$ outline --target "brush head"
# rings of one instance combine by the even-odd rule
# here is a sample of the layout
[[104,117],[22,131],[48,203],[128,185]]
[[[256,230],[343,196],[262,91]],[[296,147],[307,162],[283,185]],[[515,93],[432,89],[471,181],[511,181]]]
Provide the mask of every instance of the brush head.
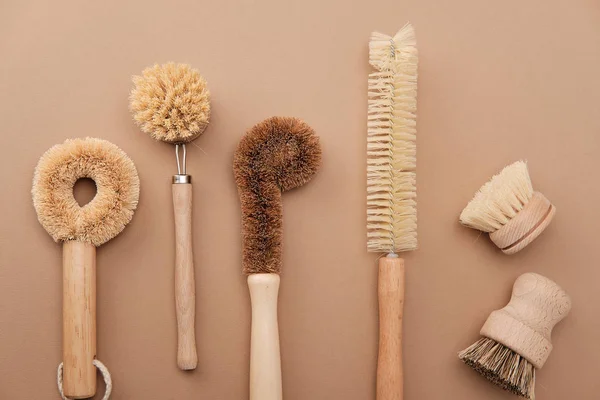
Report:
[[393,37],[373,32],[370,43],[370,64],[377,70],[369,75],[368,84],[367,185],[367,247],[369,251],[391,253],[401,251],[417,249],[416,177],[416,120],[418,56],[414,31],[411,25],[407,24]]
[[460,215],[460,221],[463,225],[486,232],[494,232],[505,225],[521,211],[533,196],[533,189],[526,163],[522,161],[518,161],[506,167],[498,174],[493,176],[487,183],[482,186]]
[[555,325],[567,316],[571,308],[571,300],[565,291],[552,280],[535,273],[526,273],[517,278],[513,286],[512,294],[509,304],[503,308],[492,312],[480,330],[481,339],[466,349],[459,353],[459,358],[494,383],[507,390],[527,398],[534,399],[535,370],[543,367],[553,348],[550,336]]
[[506,167],[483,186],[478,191],[461,214],[459,220],[463,225],[490,233],[491,240],[506,254],[513,254],[523,249],[539,236],[551,222],[557,210],[544,195],[538,192],[534,192],[525,162],[519,161]]
[[163,65],[155,65],[144,70],[141,76],[134,76],[133,81],[135,86],[130,95],[130,109],[133,114],[133,118],[143,132],[147,133],[154,139],[174,144],[190,142],[203,133],[209,123],[210,113],[210,95],[206,81],[198,71],[185,64],[168,63]]
[[[129,157],[115,145],[105,140],[92,138],[67,139],[64,143],[52,147],[40,158],[34,173],[32,192],[33,201],[39,221],[55,241],[77,240],[99,246],[120,233],[131,220],[139,199],[139,179],[135,166]],[[82,207],[78,204],[73,195],[73,188],[77,180],[83,178],[90,178],[95,182],[97,189],[96,196],[87,204]]]
[[530,399],[535,399],[535,367],[526,359],[507,347],[491,339],[484,337],[466,349],[459,353],[459,358],[466,364],[478,372],[491,382],[512,393]]
[[282,236],[282,208],[281,193],[307,183],[317,171],[321,162],[321,149],[319,141],[312,128],[299,119],[286,117],[272,117],[252,127],[241,140],[234,155],[233,169],[240,199],[242,212],[243,250],[243,270],[245,274],[264,273],[279,273],[281,268]]

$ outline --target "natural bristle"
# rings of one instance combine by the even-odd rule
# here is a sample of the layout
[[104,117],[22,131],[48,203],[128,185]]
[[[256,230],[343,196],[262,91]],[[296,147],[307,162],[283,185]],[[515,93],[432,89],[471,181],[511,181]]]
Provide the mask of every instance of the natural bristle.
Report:
[[[77,240],[99,246],[119,234],[131,220],[139,199],[139,179],[135,166],[129,157],[117,146],[105,140],[92,138],[68,140],[47,150],[37,164],[34,175],[32,193],[34,206],[37,212],[38,220],[55,241]],[[74,198],[73,187],[79,178],[90,178],[95,182],[97,189],[96,196],[87,204],[81,207]]]
[[279,117],[272,117],[252,127],[241,140],[235,153],[233,167],[242,209],[243,263],[243,270],[245,274],[262,273],[279,273],[281,268],[282,238],[282,225],[283,209],[281,196],[282,192],[303,185],[309,181],[319,168],[321,160],[321,150],[319,140],[311,127],[297,118]]
[[508,391],[528,399],[535,399],[535,367],[528,361],[517,353],[505,346],[491,339],[484,337],[466,349],[459,353],[459,358],[482,375],[493,383]]
[[203,133],[209,122],[210,114],[210,94],[205,80],[198,71],[185,64],[168,63],[164,65],[155,65],[144,70],[141,76],[134,76],[133,81],[135,86],[130,95],[130,107],[135,121],[143,132],[147,133],[157,140],[173,143],[186,143],[196,138]]
[[369,75],[368,86],[368,133],[367,156],[367,246],[369,251],[389,253],[417,249],[416,178],[416,131],[417,75],[418,56],[414,31],[411,25],[407,23],[393,38],[379,33],[373,33],[370,43],[370,64],[377,70]]
[[486,232],[494,232],[502,227],[524,208],[534,194],[526,163],[522,161],[518,161],[506,167],[502,171],[481,187],[462,212],[459,219],[461,224]]

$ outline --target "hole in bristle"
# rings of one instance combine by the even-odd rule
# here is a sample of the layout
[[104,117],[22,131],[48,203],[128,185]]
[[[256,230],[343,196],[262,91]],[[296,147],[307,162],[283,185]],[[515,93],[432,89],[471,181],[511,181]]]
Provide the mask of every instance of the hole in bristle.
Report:
[[88,178],[79,178],[75,183],[73,190],[74,197],[78,204],[82,207],[89,203],[95,196],[97,192],[97,188],[95,183],[92,179]]

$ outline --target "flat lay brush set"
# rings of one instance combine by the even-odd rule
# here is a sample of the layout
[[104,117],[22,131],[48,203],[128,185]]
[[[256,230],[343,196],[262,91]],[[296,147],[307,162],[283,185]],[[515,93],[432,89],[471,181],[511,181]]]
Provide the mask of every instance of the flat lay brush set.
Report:
[[[378,355],[374,396],[377,400],[400,400],[404,399],[403,316],[405,287],[411,287],[411,271],[399,254],[417,249],[417,94],[418,60],[417,42],[413,26],[407,23],[393,36],[373,32],[368,46],[371,70],[365,95],[367,149],[363,161],[366,167],[366,218],[356,215],[356,225],[366,224],[366,251],[379,253],[372,266],[378,269],[377,289],[379,328]],[[140,183],[134,162],[117,146],[100,138],[71,138],[46,150],[35,168],[32,191],[33,203],[40,224],[63,249],[63,299],[62,362],[58,362],[57,383],[62,399],[81,399],[95,396],[97,368],[106,380],[105,400],[109,398],[113,388],[112,377],[96,350],[96,274],[102,274],[102,264],[96,272],[96,248],[118,235],[132,219],[140,195]],[[251,313],[249,352],[249,400],[283,400],[283,393],[277,306],[283,249],[284,192],[307,185],[326,161],[318,135],[310,125],[296,117],[273,116],[248,127],[232,156],[222,160],[232,166],[231,181],[236,183],[241,211],[240,232],[241,244],[240,277],[246,275]],[[177,171],[171,178],[174,258],[173,263],[175,321],[165,321],[177,329],[177,342],[173,344],[173,362],[181,370],[195,370],[198,366],[197,342],[204,340],[196,334],[196,290],[195,275],[208,266],[195,264],[192,231],[201,234],[208,229],[194,218],[192,174],[187,168],[188,145],[204,133],[211,119],[211,95],[207,82],[199,71],[186,64],[169,63],[152,65],[133,78],[128,110],[139,129],[154,139],[174,146]],[[547,361],[553,346],[551,335],[552,330],[571,310],[571,299],[557,283],[537,273],[524,273],[514,283],[510,300],[504,308],[491,312],[480,331],[481,338],[466,349],[448,348],[465,364],[501,388],[528,399],[535,399],[535,376]],[[525,161],[512,162],[477,190],[462,212],[456,211],[460,224],[487,233],[503,259],[533,244],[554,218],[557,208],[540,192],[534,190]],[[84,177],[94,180],[98,193],[87,205],[79,206],[72,193],[75,183]],[[110,315],[103,315],[97,323],[110,324]]]

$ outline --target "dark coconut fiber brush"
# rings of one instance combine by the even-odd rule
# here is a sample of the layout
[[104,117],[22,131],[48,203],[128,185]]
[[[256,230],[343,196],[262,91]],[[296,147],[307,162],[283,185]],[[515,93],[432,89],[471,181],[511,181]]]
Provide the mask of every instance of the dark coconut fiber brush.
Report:
[[321,150],[318,137],[307,124],[296,118],[273,117],[253,126],[241,140],[235,153],[233,167],[242,209],[243,271],[248,277],[252,311],[249,400],[282,400],[282,388],[278,328],[277,319],[277,301],[282,260],[282,229],[283,217],[282,192],[301,186],[308,182],[318,170],[321,160]]

